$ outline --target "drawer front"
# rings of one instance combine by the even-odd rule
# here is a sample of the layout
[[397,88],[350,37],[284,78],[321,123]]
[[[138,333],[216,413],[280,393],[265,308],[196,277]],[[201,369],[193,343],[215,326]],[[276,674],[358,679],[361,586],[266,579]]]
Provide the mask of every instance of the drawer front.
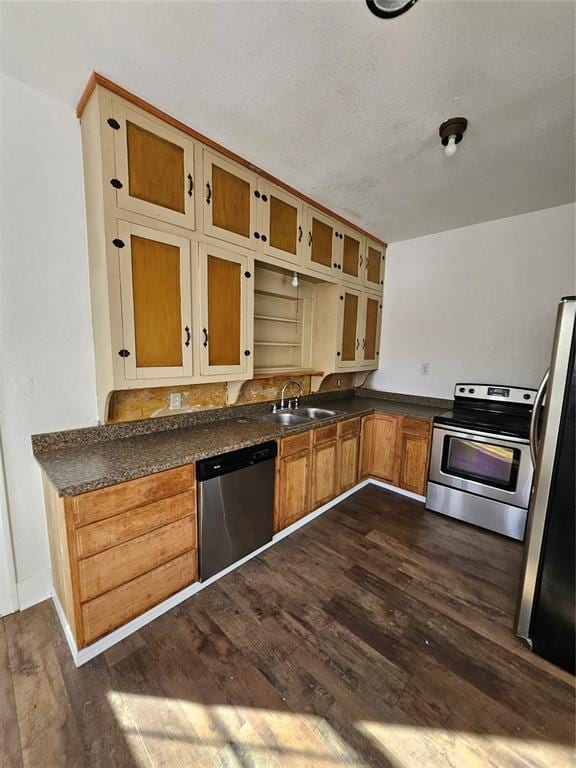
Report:
[[112,517],[76,529],[76,547],[78,559],[82,559],[133,539],[184,517],[196,514],[196,491],[187,492],[118,514]]
[[403,424],[403,432],[418,435],[429,435],[431,431],[432,423],[431,421],[424,419],[419,419],[408,417],[404,417]]
[[336,439],[338,431],[338,424],[328,425],[329,426],[317,428],[313,430],[313,443],[314,445],[331,440]]
[[310,444],[310,431],[308,431],[303,433],[281,439],[280,444],[280,456],[285,456],[293,454],[308,448]]
[[80,526],[113,516],[127,510],[184,492],[194,486],[194,465],[187,465],[178,468],[158,473],[87,493],[74,497],[75,508],[74,517],[76,526]]
[[197,580],[197,552],[193,550],[97,598],[82,605],[82,614],[84,629],[85,644],[89,644],[98,638],[126,623],[180,590]]
[[189,550],[196,549],[196,518],[189,516],[132,540],[85,559],[79,562],[80,594],[82,602],[90,600],[149,571]]
[[359,434],[360,431],[361,421],[360,417],[343,421],[338,423],[338,436],[341,437]]

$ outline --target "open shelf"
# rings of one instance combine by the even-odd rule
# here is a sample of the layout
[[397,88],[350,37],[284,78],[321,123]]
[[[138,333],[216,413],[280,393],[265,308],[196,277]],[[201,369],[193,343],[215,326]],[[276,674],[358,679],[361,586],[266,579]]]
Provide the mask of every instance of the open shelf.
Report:
[[323,376],[324,372],[319,370],[302,368],[297,366],[292,367],[264,368],[254,370],[253,378],[257,379],[260,378],[267,378],[274,376],[286,375],[288,376],[292,375],[303,376]]
[[254,293],[257,295],[263,296],[290,301],[299,301],[299,297],[295,295],[288,295],[274,292],[261,289],[255,289]]
[[277,322],[295,324],[301,324],[302,320],[290,318],[262,315],[255,315],[253,319],[258,320]]

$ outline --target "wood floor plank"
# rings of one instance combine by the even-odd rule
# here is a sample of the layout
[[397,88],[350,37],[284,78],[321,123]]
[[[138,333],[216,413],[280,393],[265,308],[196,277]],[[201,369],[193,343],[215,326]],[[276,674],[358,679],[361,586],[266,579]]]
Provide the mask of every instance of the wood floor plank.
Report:
[[252,560],[183,603],[80,669],[75,669],[50,602],[0,621],[0,712],[4,727],[1,763],[16,768],[115,768],[373,768],[566,768],[574,764],[574,678],[532,654],[512,633],[521,554],[519,543],[426,511],[422,504],[375,487],[367,487]]
[[0,621],[0,754],[6,768],[21,768],[23,764],[20,745],[20,734],[13,685],[8,656],[8,648],[5,633],[5,624]]

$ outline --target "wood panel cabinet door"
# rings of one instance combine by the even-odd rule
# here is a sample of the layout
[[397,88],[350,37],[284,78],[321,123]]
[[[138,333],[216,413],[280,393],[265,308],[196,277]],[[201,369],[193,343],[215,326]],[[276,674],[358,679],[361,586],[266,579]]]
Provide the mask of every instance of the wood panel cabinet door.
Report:
[[381,246],[367,240],[366,246],[365,261],[365,284],[367,288],[380,289],[383,284],[384,277],[385,255],[385,249]]
[[260,188],[256,190],[261,222],[258,229],[264,253],[292,264],[301,264],[301,252],[304,240],[303,217],[303,204],[298,198],[271,184],[265,184],[261,193]]
[[285,457],[277,459],[275,531],[284,529],[306,515],[310,511],[309,500],[309,472],[310,452],[308,448]]
[[343,227],[338,233],[342,235],[341,239],[339,238],[340,247],[337,262],[341,267],[341,277],[343,281],[353,284],[362,284],[365,278],[364,258],[365,244],[365,239],[354,231]]
[[313,446],[311,453],[310,488],[310,510],[314,510],[333,499],[337,492],[337,457],[338,441],[335,439]]
[[207,150],[204,150],[203,168],[204,176],[203,198],[204,202],[204,233],[225,241],[246,247],[256,248],[260,239],[260,233],[256,227],[257,220],[256,175],[252,172]]
[[199,250],[200,261],[201,311],[201,323],[198,334],[200,346],[200,370],[203,375],[220,374],[252,374],[252,325],[251,320],[253,313],[253,267],[252,258],[218,246],[201,243]]
[[382,306],[382,300],[380,296],[372,295],[366,292],[362,298],[362,311],[361,324],[362,328],[360,350],[360,361],[363,368],[377,367],[379,355],[379,350],[381,330]]
[[355,367],[361,358],[360,343],[362,293],[358,290],[341,286],[338,296],[338,326],[337,331],[338,347],[336,355],[336,368]]
[[338,250],[340,230],[338,229],[336,221],[314,209],[308,207],[307,223],[305,235],[306,240],[305,244],[306,266],[318,272],[330,275],[338,274],[338,264],[336,255]]
[[114,134],[114,148],[116,168],[116,177],[109,180],[116,191],[117,207],[190,229],[195,229],[195,180],[194,157],[195,145],[193,140],[162,122],[142,115],[118,102],[113,102],[113,112],[108,121],[109,128]]
[[337,486],[336,493],[337,495],[353,487],[358,482],[360,436],[356,434],[340,437],[338,441],[338,453]]
[[425,495],[425,491],[427,479],[429,450],[430,440],[428,436],[403,433],[401,441],[399,486],[407,490],[420,495]]
[[399,468],[399,457],[402,423],[402,417],[391,414],[377,413],[373,418],[372,459],[372,474],[382,480],[394,485],[398,484]]
[[193,363],[191,339],[193,331],[191,305],[191,244],[189,240],[162,231],[120,221],[117,228],[118,236],[115,240],[119,259],[122,314],[123,348],[116,351],[124,361],[124,371],[126,379],[148,379],[191,376],[193,372]]
[[370,415],[362,418],[361,427],[359,469],[359,480],[367,479],[372,473],[373,430],[374,416]]

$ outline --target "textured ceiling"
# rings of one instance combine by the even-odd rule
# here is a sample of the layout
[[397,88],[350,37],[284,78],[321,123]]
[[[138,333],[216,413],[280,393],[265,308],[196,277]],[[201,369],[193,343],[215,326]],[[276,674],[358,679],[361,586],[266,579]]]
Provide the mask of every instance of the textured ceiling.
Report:
[[[340,2],[309,1],[211,2],[45,2],[1,2],[1,70],[73,107],[93,68],[390,242],[574,201],[574,2],[539,0],[421,0],[405,15],[389,22],[370,15],[363,0]],[[444,157],[437,133],[440,122],[453,115],[467,116],[470,127],[455,158]]]

